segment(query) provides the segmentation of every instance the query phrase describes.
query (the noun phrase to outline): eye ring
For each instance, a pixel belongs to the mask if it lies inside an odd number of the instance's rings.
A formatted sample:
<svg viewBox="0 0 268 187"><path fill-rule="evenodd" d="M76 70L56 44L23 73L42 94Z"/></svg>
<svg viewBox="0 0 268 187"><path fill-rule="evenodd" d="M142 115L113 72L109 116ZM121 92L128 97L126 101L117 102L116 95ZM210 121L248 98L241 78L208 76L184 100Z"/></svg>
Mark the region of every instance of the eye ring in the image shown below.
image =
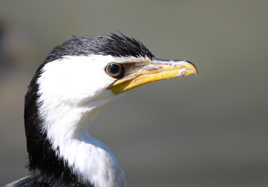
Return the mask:
<svg viewBox="0 0 268 187"><path fill-rule="evenodd" d="M107 74L114 78L119 79L123 77L124 73L124 69L122 65L117 63L110 63L106 66L105 70Z"/></svg>

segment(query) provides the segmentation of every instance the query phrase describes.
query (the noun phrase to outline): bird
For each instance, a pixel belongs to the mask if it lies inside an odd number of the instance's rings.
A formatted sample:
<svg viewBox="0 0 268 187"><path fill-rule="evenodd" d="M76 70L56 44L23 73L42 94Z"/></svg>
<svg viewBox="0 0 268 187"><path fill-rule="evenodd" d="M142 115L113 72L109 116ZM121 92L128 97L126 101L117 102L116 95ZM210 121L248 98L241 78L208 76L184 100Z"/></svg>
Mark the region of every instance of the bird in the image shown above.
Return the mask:
<svg viewBox="0 0 268 187"><path fill-rule="evenodd" d="M24 119L27 152L28 154L27 167L29 171L29 175L6 185L6 187L123 187L128 185L123 169L119 166L119 162L110 149L103 143L89 134L88 127L103 108L114 99L135 88L149 83L171 78L187 76L198 73L196 67L191 61L183 59L175 60L162 59L155 56L142 42L122 33L109 33L103 35L92 37L88 35L74 36L70 39L55 47L38 67L30 82L25 96Z"/></svg>

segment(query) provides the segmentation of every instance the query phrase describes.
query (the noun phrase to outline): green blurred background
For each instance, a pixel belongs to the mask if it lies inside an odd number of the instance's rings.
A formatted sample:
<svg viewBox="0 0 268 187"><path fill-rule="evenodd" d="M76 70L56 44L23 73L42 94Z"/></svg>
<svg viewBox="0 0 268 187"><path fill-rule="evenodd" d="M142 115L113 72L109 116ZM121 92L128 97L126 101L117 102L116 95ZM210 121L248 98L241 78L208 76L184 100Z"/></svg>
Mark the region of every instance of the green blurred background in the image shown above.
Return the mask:
<svg viewBox="0 0 268 187"><path fill-rule="evenodd" d="M88 34L93 36L119 31L143 41L156 56L163 58L186 58L194 62L199 69L200 75L151 84L135 90L114 102L97 118L94 126L90 128L90 132L109 146L118 158L126 173L129 186L203 187L228 186L268 186L268 180L268 128L267 121L268 101L267 97L268 39L268 0L165 0L129 1L123 0L97 1L75 0L41 1L1 0L0 9L0 184L4 184L27 174L25 167L26 156L23 117L24 94L34 71L53 47L74 35Z"/></svg>

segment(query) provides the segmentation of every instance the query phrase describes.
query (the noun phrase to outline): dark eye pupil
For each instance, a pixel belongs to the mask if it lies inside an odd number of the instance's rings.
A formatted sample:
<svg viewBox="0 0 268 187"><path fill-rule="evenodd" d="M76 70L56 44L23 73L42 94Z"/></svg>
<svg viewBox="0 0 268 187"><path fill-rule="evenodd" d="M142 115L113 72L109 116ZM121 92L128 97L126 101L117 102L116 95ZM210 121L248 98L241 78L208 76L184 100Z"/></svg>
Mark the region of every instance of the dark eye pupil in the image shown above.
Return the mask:
<svg viewBox="0 0 268 187"><path fill-rule="evenodd" d="M114 78L118 79L123 77L124 75L124 67L120 64L115 63L111 63L107 65L105 69L106 73Z"/></svg>
<svg viewBox="0 0 268 187"><path fill-rule="evenodd" d="M118 74L119 73L121 69L119 65L115 64L110 64L108 67L108 69L109 73L114 74Z"/></svg>

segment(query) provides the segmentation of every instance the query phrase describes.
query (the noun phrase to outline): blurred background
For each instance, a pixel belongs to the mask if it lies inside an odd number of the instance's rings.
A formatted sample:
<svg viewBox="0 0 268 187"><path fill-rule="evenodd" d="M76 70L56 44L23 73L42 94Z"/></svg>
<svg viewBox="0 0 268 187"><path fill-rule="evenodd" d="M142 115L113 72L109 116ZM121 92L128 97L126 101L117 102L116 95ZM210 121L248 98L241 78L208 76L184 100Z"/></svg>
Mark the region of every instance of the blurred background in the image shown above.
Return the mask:
<svg viewBox="0 0 268 187"><path fill-rule="evenodd" d="M23 119L24 96L28 84L35 70L53 47L74 35L88 34L93 36L113 32L122 32L141 40L157 56L163 58L186 58L196 63L200 73L198 77L195 76L154 83L135 90L114 102L96 119L94 126L90 128L90 133L108 145L118 158L126 173L129 186L175 187L180 186L190 187L251 186L268 186L268 126L267 122L268 102L267 94L268 64L268 34L267 13L268 0L226 0L222 1L208 0L167 0L141 0L129 1L121 0L107 1L103 0L93 1L76 0L40 1L1 0L0 13L0 153L0 184L4 184L26 175L25 163L27 156L26 152Z"/></svg>

